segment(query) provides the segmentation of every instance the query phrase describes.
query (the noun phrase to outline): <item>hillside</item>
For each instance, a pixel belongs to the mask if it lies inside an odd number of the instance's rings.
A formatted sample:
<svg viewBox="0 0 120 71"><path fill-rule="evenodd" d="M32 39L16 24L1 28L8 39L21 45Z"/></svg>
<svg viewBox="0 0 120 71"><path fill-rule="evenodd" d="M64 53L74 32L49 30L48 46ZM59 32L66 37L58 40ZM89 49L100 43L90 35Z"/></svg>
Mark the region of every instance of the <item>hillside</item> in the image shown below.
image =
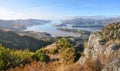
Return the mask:
<svg viewBox="0 0 120 71"><path fill-rule="evenodd" d="M7 30L0 30L0 43L4 46L8 48L17 49L28 49L32 51L34 51L49 44L53 41L46 41L38 39L36 39L32 37L26 35L25 37L24 35L22 36L17 34L17 33Z"/></svg>

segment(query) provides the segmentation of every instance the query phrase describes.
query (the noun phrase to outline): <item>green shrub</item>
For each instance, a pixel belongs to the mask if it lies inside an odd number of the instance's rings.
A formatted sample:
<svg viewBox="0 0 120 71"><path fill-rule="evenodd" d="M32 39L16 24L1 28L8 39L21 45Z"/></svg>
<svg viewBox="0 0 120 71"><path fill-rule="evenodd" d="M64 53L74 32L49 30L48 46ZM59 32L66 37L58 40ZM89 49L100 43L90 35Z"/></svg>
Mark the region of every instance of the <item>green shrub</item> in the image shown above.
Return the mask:
<svg viewBox="0 0 120 71"><path fill-rule="evenodd" d="M8 48L4 48L1 44L0 47L0 70L4 70L18 66L23 65L23 66L28 63L31 62L31 56L32 56L28 50L11 50ZM27 60L26 61L26 59L27 59Z"/></svg>
<svg viewBox="0 0 120 71"><path fill-rule="evenodd" d="M58 44L57 47L60 48L66 48L71 47L71 46L67 39L65 38L61 38L63 39L58 40Z"/></svg>
<svg viewBox="0 0 120 71"><path fill-rule="evenodd" d="M45 62L49 62L50 61L50 57L49 56L42 53L41 52L40 61Z"/></svg>
<svg viewBox="0 0 120 71"><path fill-rule="evenodd" d="M32 60L31 56L32 58L32 53L27 50L11 50L11 58L9 58L11 62L11 65L16 66L23 65L24 66L26 64L31 62Z"/></svg>
<svg viewBox="0 0 120 71"><path fill-rule="evenodd" d="M10 63L9 59L11 55L10 54L10 50L9 49L5 49L4 46L3 48L1 44L0 46L0 69L4 69L5 70L8 66L9 61Z"/></svg>
<svg viewBox="0 0 120 71"><path fill-rule="evenodd" d="M38 61L40 60L42 62L49 62L50 61L50 57L46 55L45 54L40 52L37 52L33 54L32 58Z"/></svg>
<svg viewBox="0 0 120 71"><path fill-rule="evenodd" d="M59 40L58 39L57 48L61 49L59 50L59 54L60 53L62 57L62 61L67 64L69 64L75 62L75 60L77 60L76 56L76 52L74 47L70 44L66 38L63 38Z"/></svg>
<svg viewBox="0 0 120 71"><path fill-rule="evenodd" d="M5 64L3 60L0 60L0 70L4 70L6 65Z"/></svg>
<svg viewBox="0 0 120 71"><path fill-rule="evenodd" d="M75 50L72 46L71 48L67 48L61 51L63 52L61 53L62 55L63 62L69 64L69 63L73 63L75 59Z"/></svg>
<svg viewBox="0 0 120 71"><path fill-rule="evenodd" d="M58 53L58 48L54 48L56 49L50 51L51 54L55 54Z"/></svg>

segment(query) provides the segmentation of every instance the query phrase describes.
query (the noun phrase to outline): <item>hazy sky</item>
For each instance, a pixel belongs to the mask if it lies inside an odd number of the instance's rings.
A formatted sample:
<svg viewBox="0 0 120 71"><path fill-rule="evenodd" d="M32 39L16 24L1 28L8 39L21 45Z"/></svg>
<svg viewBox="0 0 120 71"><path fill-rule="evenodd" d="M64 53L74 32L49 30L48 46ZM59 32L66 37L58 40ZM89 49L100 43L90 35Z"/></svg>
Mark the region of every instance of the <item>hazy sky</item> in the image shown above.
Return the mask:
<svg viewBox="0 0 120 71"><path fill-rule="evenodd" d="M0 19L19 19L30 18L47 19L65 18L73 16L99 16L97 15L104 16L120 16L120 0L0 0Z"/></svg>

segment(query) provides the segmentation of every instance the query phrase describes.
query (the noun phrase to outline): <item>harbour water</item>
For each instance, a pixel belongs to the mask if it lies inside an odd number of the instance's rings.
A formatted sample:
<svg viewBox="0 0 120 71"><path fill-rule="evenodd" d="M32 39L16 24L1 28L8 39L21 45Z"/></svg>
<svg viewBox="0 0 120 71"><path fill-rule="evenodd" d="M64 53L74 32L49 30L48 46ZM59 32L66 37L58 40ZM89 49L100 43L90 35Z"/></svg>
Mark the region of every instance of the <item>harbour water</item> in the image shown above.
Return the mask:
<svg viewBox="0 0 120 71"><path fill-rule="evenodd" d="M51 22L40 25L34 25L34 26L27 27L26 31L37 31L37 32L46 32L50 34L54 37L54 36L74 36L74 37L79 37L80 35L79 33L73 33L73 32L65 32L65 31L60 31L60 30L57 30L57 27L53 25L61 24L61 21L58 21L59 20L51 21ZM99 29L96 30L96 29L93 28L76 28L76 29L81 29L81 30L90 31L94 32L100 29ZM66 27L62 27L62 28L66 28ZM69 28L69 27L68 27ZM74 28L75 29L75 28Z"/></svg>

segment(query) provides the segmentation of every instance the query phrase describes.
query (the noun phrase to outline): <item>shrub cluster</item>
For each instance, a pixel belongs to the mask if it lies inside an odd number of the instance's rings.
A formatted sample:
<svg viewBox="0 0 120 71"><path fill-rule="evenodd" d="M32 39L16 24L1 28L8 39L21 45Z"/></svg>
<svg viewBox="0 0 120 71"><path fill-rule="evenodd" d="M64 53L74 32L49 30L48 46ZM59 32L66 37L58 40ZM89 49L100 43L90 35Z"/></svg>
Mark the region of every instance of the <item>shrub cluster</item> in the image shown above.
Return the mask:
<svg viewBox="0 0 120 71"><path fill-rule="evenodd" d="M50 54L54 54L58 53L58 48L56 48L52 50L51 49Z"/></svg>
<svg viewBox="0 0 120 71"><path fill-rule="evenodd" d="M58 43L57 46L59 48L67 48L71 47L71 46L67 39L66 38L62 38L60 39L59 39L57 43Z"/></svg>
<svg viewBox="0 0 120 71"><path fill-rule="evenodd" d="M112 39L113 40L120 39L120 22L116 22L116 23L109 24L104 27L101 31L100 33L102 37L105 41L108 41Z"/></svg>
<svg viewBox="0 0 120 71"><path fill-rule="evenodd" d="M32 53L29 52L29 50L11 50L8 48L4 48L1 44L0 46L0 70L5 70L11 68L13 68L17 66L23 66L28 63L30 63L32 59L31 60Z"/></svg>
<svg viewBox="0 0 120 71"><path fill-rule="evenodd" d="M45 63L50 61L50 57L47 55L41 52L35 52L32 57L33 59L38 61L45 62Z"/></svg>
<svg viewBox="0 0 120 71"><path fill-rule="evenodd" d="M49 62L50 58L49 56L45 55L45 53L39 52L35 51L37 52L30 52L30 51L26 49L27 50L15 50L7 48L4 48L1 44L0 47L0 70L8 70L6 69L14 68L18 66L18 67L22 67L26 65L24 64L29 64L30 63L34 60L40 61L43 62Z"/></svg>
<svg viewBox="0 0 120 71"><path fill-rule="evenodd" d="M69 63L73 63L75 61L76 53L75 48L72 46L70 44L67 39L63 38L59 40L58 41L57 47L59 50L60 55L61 54L63 62L69 64Z"/></svg>

